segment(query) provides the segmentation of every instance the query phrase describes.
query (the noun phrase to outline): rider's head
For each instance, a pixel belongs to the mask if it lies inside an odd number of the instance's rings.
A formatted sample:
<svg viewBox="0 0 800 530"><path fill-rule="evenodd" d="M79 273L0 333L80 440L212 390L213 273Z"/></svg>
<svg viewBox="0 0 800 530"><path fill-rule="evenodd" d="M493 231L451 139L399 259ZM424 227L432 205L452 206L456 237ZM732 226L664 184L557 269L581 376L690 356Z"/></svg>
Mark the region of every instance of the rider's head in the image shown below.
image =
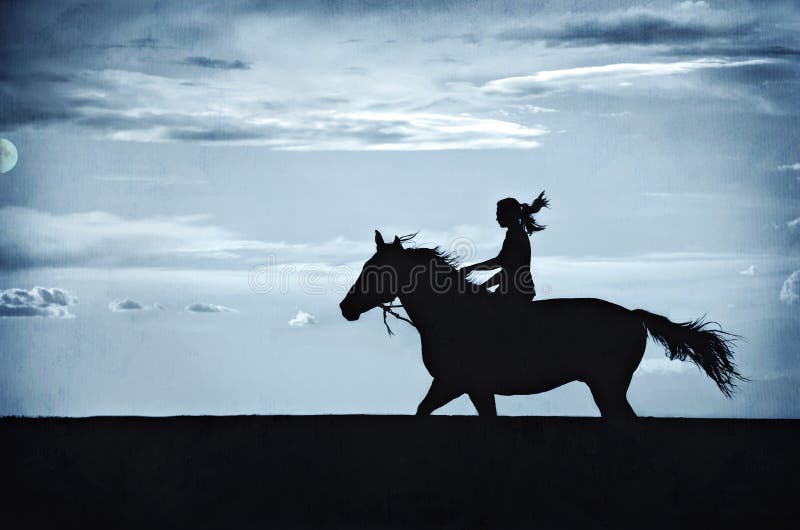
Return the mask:
<svg viewBox="0 0 800 530"><path fill-rule="evenodd" d="M496 217L498 224L502 227L509 227L518 225L521 221L521 205L515 198L506 198L497 202L497 208Z"/></svg>
<svg viewBox="0 0 800 530"><path fill-rule="evenodd" d="M542 195L531 204L521 203L513 198L506 198L497 202L497 209L496 218L499 226L507 228L521 225L528 234L538 231L543 230L544 226L537 224L532 216L543 207L547 207L548 201Z"/></svg>

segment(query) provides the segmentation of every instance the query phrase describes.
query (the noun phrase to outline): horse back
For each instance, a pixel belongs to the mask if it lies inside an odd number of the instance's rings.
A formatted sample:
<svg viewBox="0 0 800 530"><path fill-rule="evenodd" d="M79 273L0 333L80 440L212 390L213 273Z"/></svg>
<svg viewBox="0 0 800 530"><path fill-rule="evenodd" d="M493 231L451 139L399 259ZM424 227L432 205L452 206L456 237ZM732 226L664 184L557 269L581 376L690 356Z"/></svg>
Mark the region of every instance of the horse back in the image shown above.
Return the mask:
<svg viewBox="0 0 800 530"><path fill-rule="evenodd" d="M441 327L439 336L423 342L423 354L430 372L437 378L437 373L465 381L476 380L484 384L494 380L497 393L517 393L524 388L530 389L526 393L546 390L575 379L582 380L587 369L597 362L613 362L614 350L622 337L643 333L641 322L637 322L630 310L605 300L590 298L569 299L551 299L519 304L505 304L498 300L475 311L460 313L458 324L451 329Z"/></svg>

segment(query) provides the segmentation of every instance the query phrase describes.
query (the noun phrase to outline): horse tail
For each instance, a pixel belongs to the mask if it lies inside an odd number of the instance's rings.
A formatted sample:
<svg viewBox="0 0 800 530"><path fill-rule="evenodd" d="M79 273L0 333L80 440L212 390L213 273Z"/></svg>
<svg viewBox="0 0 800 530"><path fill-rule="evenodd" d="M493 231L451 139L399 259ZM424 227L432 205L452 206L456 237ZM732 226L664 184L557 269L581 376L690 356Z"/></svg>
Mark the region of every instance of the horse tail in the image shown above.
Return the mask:
<svg viewBox="0 0 800 530"><path fill-rule="evenodd" d="M707 374L727 397L731 397L738 381L748 381L738 371L734 362L731 347L735 341L742 337L719 330L707 329L711 322L706 322L701 318L690 322L675 323L663 316L638 309L632 312L642 319L643 324L654 340L664 347L670 360L678 359L682 361L689 359Z"/></svg>

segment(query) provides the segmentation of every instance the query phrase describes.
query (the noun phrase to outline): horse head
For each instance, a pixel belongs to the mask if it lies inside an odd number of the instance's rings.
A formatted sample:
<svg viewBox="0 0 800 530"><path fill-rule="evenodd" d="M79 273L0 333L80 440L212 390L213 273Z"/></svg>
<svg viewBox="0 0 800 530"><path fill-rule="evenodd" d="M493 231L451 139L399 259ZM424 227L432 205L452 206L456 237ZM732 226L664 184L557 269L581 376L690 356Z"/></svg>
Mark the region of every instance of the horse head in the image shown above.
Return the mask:
<svg viewBox="0 0 800 530"><path fill-rule="evenodd" d="M376 252L364 265L360 274L346 296L339 305L343 316L349 321L356 321L361 314L369 310L392 301L399 293L399 282L398 263L402 256L403 248L401 240L397 235L391 243L386 243L379 231L375 229Z"/></svg>

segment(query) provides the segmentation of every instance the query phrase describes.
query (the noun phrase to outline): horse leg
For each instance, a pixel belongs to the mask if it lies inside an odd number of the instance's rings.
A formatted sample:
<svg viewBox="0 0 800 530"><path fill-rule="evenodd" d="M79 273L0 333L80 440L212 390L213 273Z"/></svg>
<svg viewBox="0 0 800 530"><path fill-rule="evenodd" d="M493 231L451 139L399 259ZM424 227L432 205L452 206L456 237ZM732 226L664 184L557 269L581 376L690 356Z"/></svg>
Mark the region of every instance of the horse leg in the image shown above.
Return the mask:
<svg viewBox="0 0 800 530"><path fill-rule="evenodd" d="M487 394L470 392L468 395L480 416L497 416L495 400L494 394L488 393Z"/></svg>
<svg viewBox="0 0 800 530"><path fill-rule="evenodd" d="M463 394L463 391L457 390L446 384L434 378L428 392L419 405L416 414L419 415L429 415L435 410L443 406Z"/></svg>
<svg viewBox="0 0 800 530"><path fill-rule="evenodd" d="M611 420L620 420L627 421L637 417L627 398L627 393L632 377L644 354L647 338L647 332L637 327L629 331L631 340L620 349L615 349L620 355L608 355L607 358L616 360L598 368L592 378L586 381L603 418Z"/></svg>
<svg viewBox="0 0 800 530"><path fill-rule="evenodd" d="M613 421L621 420L625 421L633 419L637 417L631 406L627 400L627 390L629 382L620 381L616 384L598 383L589 384L590 390L603 418Z"/></svg>

